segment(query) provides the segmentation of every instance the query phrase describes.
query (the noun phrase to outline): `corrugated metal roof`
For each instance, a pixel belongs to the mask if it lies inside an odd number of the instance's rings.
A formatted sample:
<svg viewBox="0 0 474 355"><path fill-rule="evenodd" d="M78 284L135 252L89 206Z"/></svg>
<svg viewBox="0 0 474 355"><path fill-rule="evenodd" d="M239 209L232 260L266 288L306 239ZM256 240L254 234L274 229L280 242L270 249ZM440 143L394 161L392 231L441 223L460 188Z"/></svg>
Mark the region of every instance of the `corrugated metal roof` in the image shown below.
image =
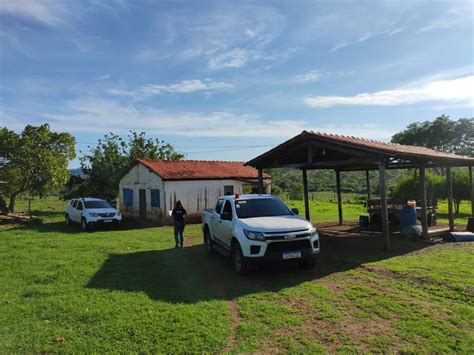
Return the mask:
<svg viewBox="0 0 474 355"><path fill-rule="evenodd" d="M138 162L152 171L165 180L199 180L230 179L253 180L258 178L258 171L252 167L248 166L244 166L244 162L216 161L182 160L173 161L167 160L147 160L139 159ZM264 173L264 178L267 179L271 178L270 175Z"/></svg>

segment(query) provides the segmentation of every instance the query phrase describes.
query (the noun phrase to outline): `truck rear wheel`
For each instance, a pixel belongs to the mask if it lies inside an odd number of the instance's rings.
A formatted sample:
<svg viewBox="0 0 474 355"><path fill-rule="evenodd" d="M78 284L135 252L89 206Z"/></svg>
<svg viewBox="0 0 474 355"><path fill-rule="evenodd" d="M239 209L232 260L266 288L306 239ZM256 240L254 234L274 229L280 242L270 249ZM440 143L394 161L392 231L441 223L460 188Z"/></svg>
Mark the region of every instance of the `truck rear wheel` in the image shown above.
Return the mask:
<svg viewBox="0 0 474 355"><path fill-rule="evenodd" d="M249 270L248 266L243 255L241 248L238 242L236 242L233 246L232 253L232 257L233 265L235 270L239 275L244 276L248 274Z"/></svg>
<svg viewBox="0 0 474 355"><path fill-rule="evenodd" d="M216 251L215 250L213 247L213 242L211 238L210 233L208 228L206 228L204 232L204 243L209 254L215 254Z"/></svg>

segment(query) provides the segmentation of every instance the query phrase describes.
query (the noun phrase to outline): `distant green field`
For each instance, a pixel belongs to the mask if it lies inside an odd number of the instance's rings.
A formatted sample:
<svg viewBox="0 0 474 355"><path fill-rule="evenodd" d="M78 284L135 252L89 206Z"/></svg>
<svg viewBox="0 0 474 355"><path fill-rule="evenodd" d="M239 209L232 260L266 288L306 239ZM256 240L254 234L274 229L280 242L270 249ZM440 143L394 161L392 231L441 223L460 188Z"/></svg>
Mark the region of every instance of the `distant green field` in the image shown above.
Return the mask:
<svg viewBox="0 0 474 355"><path fill-rule="evenodd" d="M310 200L310 220L315 223L322 222L338 222L337 200L332 193L317 193L314 200ZM342 194L343 208L343 217L344 221L358 221L360 214L367 214L363 198L366 196L354 194ZM468 219L471 215L471 206L469 201L462 201L460 207L460 214L455 216L455 224L466 224ZM439 222L448 223L448 218L447 216L448 208L446 199L438 201L438 209L437 214ZM303 200L292 200L284 199L290 208L297 208L302 216L305 212Z"/></svg>
<svg viewBox="0 0 474 355"><path fill-rule="evenodd" d="M310 195L310 218L313 223L326 223L338 221L337 202L335 194L331 192L318 192ZM343 217L345 221L358 221L360 214L367 214L364 204L365 195L349 193L342 193L343 209ZM31 208L35 211L40 211L41 217L48 219L50 212L64 210L66 202L55 198L49 198L45 200L35 199L31 201ZM462 201L460 208L460 214L455 216L455 224L466 224L468 219L471 215L471 207L469 201ZM448 223L447 214L447 201L439 200L437 216L439 221L443 223ZM292 200L284 199L290 208L298 208L301 215L304 215L304 204L303 200ZM17 211L28 211L28 200L20 199L17 204ZM312 195L315 198L311 199Z"/></svg>
<svg viewBox="0 0 474 355"><path fill-rule="evenodd" d="M185 231L185 248L175 250L171 227L105 230L83 233L79 227L65 227L63 220L64 201L49 199L32 203L33 213L45 219L43 224L17 225L0 225L0 353L112 352L117 353L322 353L474 353L474 242L431 246L420 242L394 238L392 254L383 253L376 239L355 241L350 238L323 238L321 257L314 270L303 271L294 266L268 267L246 278L239 277L232 270L229 260L218 255L209 256L205 250L199 225L188 225ZM328 204L327 219L336 216L334 204ZM19 201L19 210L26 207L25 201Z"/></svg>

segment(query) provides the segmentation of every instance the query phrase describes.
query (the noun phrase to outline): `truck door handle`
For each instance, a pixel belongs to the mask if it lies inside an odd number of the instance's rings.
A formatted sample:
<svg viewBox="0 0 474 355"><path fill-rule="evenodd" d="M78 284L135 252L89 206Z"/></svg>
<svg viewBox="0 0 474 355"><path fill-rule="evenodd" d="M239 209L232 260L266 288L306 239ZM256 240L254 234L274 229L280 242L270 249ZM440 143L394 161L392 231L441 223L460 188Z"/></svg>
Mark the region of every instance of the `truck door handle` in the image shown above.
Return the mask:
<svg viewBox="0 0 474 355"><path fill-rule="evenodd" d="M221 219L220 221L219 219L219 223L222 223Z"/></svg>

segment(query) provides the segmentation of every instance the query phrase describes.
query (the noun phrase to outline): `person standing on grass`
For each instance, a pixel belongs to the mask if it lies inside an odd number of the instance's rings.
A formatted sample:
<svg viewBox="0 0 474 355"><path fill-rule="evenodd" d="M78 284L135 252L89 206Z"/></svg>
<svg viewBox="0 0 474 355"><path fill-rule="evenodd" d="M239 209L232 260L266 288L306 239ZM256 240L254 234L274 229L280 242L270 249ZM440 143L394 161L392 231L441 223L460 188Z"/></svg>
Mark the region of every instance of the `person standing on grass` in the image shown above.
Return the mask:
<svg viewBox="0 0 474 355"><path fill-rule="evenodd" d="M185 218L187 213L182 204L180 200L178 200L175 205L174 209L172 211L172 215L174 219L174 234L176 244L174 248L178 248L178 246L183 247L185 222Z"/></svg>

